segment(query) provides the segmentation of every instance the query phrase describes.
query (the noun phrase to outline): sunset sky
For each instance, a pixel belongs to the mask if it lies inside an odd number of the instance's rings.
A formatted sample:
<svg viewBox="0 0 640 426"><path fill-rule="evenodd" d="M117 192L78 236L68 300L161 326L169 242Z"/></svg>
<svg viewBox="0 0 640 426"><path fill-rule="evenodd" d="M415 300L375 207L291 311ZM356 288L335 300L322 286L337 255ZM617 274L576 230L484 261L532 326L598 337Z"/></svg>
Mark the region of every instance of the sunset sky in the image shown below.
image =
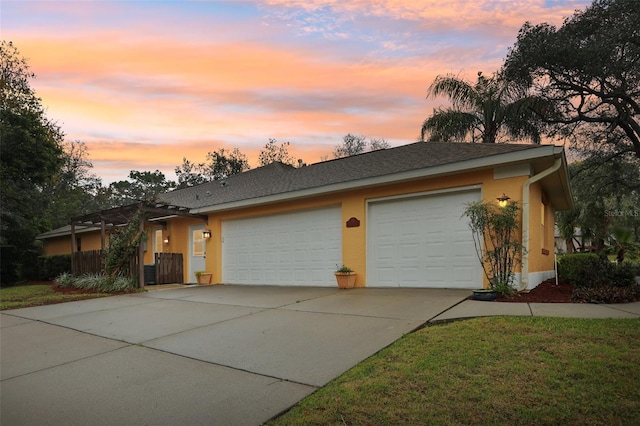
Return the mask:
<svg viewBox="0 0 640 426"><path fill-rule="evenodd" d="M86 142L95 173L106 183L126 178L130 170L162 170L171 180L183 157L202 163L208 151L237 147L248 156L252 167L256 167L258 154L269 138L291 142L290 153L310 164L328 156L346 133L362 134L369 138L385 138L393 147L416 141L423 120L446 99L426 100L426 90L436 75L451 73L474 80L479 70L489 74L498 69L524 21L561 25L563 18L591 3L584 0L358 0L178 1L2 1L0 8L0 29L3 40L12 40L38 77L31 84L47 109L47 116L60 124L68 139Z"/></svg>

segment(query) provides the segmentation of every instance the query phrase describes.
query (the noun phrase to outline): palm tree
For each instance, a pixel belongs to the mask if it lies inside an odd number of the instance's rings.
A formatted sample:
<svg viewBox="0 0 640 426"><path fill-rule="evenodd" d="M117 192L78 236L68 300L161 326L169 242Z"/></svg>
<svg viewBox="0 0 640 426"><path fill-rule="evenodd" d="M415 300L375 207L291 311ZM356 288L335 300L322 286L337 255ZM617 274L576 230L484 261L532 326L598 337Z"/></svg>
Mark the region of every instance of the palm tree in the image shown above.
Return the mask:
<svg viewBox="0 0 640 426"><path fill-rule="evenodd" d="M541 122L533 110L544 111L541 99L527 95L525 89L506 81L496 74L488 79L479 71L477 83L471 84L452 75L438 76L428 89L427 98L434 98L443 94L451 100L453 107L435 109L433 115L424 121L421 131L421 141L425 140L427 134L429 142L446 142L454 140L463 140L470 136L472 142L495 143L501 132L516 140L529 139L535 144L540 144Z"/></svg>

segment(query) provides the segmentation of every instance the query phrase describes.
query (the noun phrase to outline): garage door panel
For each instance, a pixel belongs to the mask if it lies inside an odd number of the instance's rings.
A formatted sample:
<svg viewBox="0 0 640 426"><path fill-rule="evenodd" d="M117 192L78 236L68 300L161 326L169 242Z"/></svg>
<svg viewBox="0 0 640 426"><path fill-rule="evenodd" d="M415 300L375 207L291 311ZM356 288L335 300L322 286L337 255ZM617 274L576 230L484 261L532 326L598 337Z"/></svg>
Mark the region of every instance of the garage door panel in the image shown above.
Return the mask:
<svg viewBox="0 0 640 426"><path fill-rule="evenodd" d="M466 218L462 217L467 203L481 199L479 191L466 191L438 195L377 202L369 204L368 223L367 285L372 286L399 287L420 287L475 288L482 285L481 269L476 256L471 233Z"/></svg>
<svg viewBox="0 0 640 426"><path fill-rule="evenodd" d="M322 209L222 222L223 247L222 252L223 282L236 284L301 285L323 286L331 285L336 264L340 264L342 256L341 213L339 206Z"/></svg>

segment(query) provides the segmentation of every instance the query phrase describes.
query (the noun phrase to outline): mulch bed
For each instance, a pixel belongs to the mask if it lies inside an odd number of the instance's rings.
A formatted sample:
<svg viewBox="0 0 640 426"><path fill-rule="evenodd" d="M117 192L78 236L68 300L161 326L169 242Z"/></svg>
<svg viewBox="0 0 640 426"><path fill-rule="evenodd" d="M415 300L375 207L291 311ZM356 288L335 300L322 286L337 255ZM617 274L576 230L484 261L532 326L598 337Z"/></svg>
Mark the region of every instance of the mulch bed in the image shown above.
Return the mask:
<svg viewBox="0 0 640 426"><path fill-rule="evenodd" d="M574 290L574 286L560 281L557 286L554 278L543 282L528 293L520 293L513 297L500 297L495 301L502 302L540 303L575 303L571 300L571 296Z"/></svg>

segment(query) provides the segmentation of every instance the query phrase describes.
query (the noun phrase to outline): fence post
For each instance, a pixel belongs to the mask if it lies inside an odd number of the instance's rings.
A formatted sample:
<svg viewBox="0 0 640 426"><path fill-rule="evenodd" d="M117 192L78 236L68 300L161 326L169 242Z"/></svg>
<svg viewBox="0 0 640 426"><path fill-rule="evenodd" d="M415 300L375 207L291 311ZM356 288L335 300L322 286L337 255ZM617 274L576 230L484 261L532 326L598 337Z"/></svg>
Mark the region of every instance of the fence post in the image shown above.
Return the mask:
<svg viewBox="0 0 640 426"><path fill-rule="evenodd" d="M138 283L140 289L144 289L144 244L139 243L138 266ZM144 233L144 219L140 219L139 231L141 234Z"/></svg>

